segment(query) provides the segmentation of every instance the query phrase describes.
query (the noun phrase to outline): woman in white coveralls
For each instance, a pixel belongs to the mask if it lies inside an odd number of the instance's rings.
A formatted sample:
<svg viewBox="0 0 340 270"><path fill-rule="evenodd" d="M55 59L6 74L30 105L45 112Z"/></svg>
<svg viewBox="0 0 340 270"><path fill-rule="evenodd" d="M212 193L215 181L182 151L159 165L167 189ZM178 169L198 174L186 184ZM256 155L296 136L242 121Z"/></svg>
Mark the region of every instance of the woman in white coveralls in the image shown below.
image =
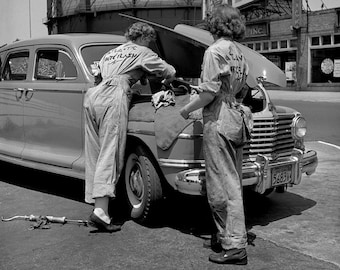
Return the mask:
<svg viewBox="0 0 340 270"><path fill-rule="evenodd" d="M99 62L99 68L102 79L101 83L97 86L89 89L86 94L84 103L85 121L85 202L94 203L94 210L91 214L88 221L91 226L103 231L113 232L120 230L122 226L112 223L108 211L109 199L115 197L115 188L124 164L124 157L128 119L128 114L132 93L131 86L140 80L144 84L146 75L150 74L165 80L165 84L169 82L175 77L175 69L164 61L154 52L148 48L150 42L156 39L156 31L146 23L138 22L131 25L125 33L126 43L106 53Z"/></svg>
<svg viewBox="0 0 340 270"><path fill-rule="evenodd" d="M200 92L199 96L181 109L180 113L185 119L189 117L189 113L203 107L203 151L205 160L207 197L217 229L218 242L212 242L211 247L215 251L219 245L219 253L211 254L208 259L214 263L225 264L247 264L247 254L245 248L247 244L247 233L246 233L241 181L242 177L242 146L237 146L231 139L224 136L228 131L236 128L235 124L230 121L228 108L238 107L236 96L243 93L248 71L246 60L242 53L233 40L241 39L244 34L245 28L239 10L227 5L221 5L208 15L206 20L208 29L215 39L214 43L206 50L203 61L201 76L202 83L198 87Z"/></svg>

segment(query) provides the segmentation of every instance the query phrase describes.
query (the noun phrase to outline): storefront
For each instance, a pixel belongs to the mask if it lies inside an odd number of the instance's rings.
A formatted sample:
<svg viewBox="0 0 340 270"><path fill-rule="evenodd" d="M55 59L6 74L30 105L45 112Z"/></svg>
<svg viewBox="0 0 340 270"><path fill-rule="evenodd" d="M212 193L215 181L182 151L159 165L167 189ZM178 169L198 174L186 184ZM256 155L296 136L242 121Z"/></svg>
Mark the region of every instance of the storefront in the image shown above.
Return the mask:
<svg viewBox="0 0 340 270"><path fill-rule="evenodd" d="M340 9L330 9L320 11L304 13L302 15L301 27L297 30L292 28L292 20L290 16L260 21L247 22L246 38L244 39L243 44L257 51L272 61L285 72L287 80L287 88L292 90L313 91L340 91Z"/></svg>
<svg viewBox="0 0 340 270"><path fill-rule="evenodd" d="M310 67L308 79L309 83L340 83L340 32L339 34L335 34L316 36L312 36L310 39Z"/></svg>
<svg viewBox="0 0 340 270"><path fill-rule="evenodd" d="M294 87L297 79L296 74L297 48L297 38L292 36L288 37L284 39L270 39L266 24L255 24L247 27L247 39L251 38L255 39L256 35L256 40L249 41L243 43L250 48L256 50L274 63L284 71L285 71L287 80L287 85L290 87ZM259 35L261 35L268 39L259 39Z"/></svg>

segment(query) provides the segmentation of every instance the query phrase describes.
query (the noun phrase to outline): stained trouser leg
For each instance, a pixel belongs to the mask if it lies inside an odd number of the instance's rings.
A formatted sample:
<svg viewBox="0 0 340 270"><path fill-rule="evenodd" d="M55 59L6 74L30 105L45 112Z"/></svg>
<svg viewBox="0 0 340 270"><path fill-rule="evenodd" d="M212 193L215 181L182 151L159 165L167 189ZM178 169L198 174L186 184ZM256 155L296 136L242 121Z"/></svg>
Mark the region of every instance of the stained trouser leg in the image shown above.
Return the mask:
<svg viewBox="0 0 340 270"><path fill-rule="evenodd" d="M85 201L88 203L94 203L92 196L93 187L95 170L96 169L96 165L100 150L98 132L97 124L95 122L94 115L92 109L90 106L89 102L86 102L84 107L85 129Z"/></svg>
<svg viewBox="0 0 340 270"><path fill-rule="evenodd" d="M220 136L216 129L216 122L212 121L206 121L204 128L204 143L203 147L206 164L206 177L207 193L208 199L221 243L224 249L240 248L244 248L247 244L244 213L241 186L236 161L236 151L229 141Z"/></svg>
<svg viewBox="0 0 340 270"><path fill-rule="evenodd" d="M128 116L128 112L129 100L126 95L126 91L130 88L127 84L121 83L116 86L112 87L112 94L108 90L107 94L111 99L111 105L103 108L100 111L100 115L104 116L100 120L99 138L100 148L94 179L93 198L100 197L115 197L116 184L120 176L124 163L124 157L126 144L126 140Z"/></svg>

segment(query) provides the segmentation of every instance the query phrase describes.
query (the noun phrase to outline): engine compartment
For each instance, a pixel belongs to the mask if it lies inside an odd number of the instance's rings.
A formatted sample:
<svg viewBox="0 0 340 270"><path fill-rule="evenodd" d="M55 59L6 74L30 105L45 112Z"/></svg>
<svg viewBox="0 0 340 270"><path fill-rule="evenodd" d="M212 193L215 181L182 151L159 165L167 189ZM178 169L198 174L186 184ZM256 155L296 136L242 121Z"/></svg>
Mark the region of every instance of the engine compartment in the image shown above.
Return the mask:
<svg viewBox="0 0 340 270"><path fill-rule="evenodd" d="M159 79L155 78L149 78L147 85L136 84L132 87L138 90L141 95L134 97L134 102L144 102L151 101L151 96L157 92L164 90L172 90L176 96L191 94L196 91L194 87L198 84L198 78L188 78L184 79L180 78L176 78L171 84L171 86L165 86ZM260 87L251 88L245 85L248 89L247 93L244 97L242 103L250 108L253 113L261 112L265 109L267 102L267 98L264 92Z"/></svg>

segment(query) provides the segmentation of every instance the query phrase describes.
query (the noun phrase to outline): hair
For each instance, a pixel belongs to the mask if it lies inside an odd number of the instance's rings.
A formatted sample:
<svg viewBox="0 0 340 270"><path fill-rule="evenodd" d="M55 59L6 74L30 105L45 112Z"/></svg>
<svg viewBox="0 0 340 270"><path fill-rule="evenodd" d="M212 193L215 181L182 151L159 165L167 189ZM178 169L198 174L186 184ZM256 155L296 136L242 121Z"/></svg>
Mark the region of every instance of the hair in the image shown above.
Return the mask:
<svg viewBox="0 0 340 270"><path fill-rule="evenodd" d="M141 22L137 22L133 24L126 30L125 35L126 39L132 41L134 41L138 39L139 37L148 38L151 40L149 41L154 41L156 38L156 33L153 27L152 27L146 23Z"/></svg>
<svg viewBox="0 0 340 270"><path fill-rule="evenodd" d="M222 5L218 5L212 12L207 14L205 21L207 30L212 34L218 37L229 37L235 40L239 40L243 38L245 33L245 26L244 19L239 10L239 9L233 7L226 4Z"/></svg>

